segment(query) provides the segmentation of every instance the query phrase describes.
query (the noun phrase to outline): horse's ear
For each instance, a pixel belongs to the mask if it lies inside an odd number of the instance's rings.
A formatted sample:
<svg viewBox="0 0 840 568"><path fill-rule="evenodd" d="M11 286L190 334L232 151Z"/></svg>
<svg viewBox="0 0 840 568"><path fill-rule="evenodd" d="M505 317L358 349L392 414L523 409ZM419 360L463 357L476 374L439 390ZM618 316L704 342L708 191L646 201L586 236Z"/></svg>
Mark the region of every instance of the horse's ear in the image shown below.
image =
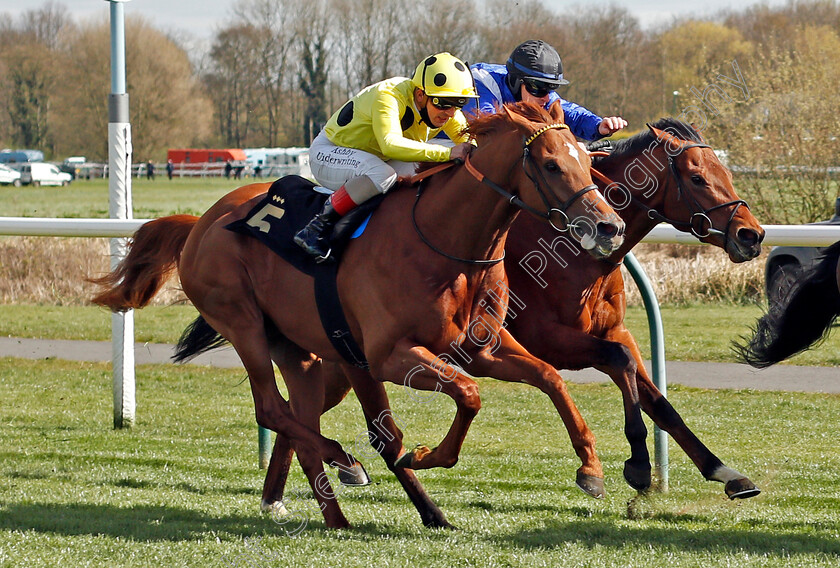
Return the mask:
<svg viewBox="0 0 840 568"><path fill-rule="evenodd" d="M548 111L554 121L557 122L565 123L565 117L563 109L559 99L552 103L549 108Z"/></svg>

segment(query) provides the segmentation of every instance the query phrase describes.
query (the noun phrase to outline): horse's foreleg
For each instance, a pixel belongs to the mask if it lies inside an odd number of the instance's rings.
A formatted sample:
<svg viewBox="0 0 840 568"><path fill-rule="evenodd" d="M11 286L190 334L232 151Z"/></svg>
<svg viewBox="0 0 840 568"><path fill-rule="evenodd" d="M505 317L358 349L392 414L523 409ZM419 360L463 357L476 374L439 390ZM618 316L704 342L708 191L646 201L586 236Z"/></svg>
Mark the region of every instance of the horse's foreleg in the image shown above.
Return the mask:
<svg viewBox="0 0 840 568"><path fill-rule="evenodd" d="M577 369L592 367L608 375L621 391L625 421L624 429L631 451L630 458L625 461L624 476L630 486L640 491L648 489L651 484L651 471L650 456L646 443L647 429L642 418L640 402L636 381L637 361L630 350L622 343L602 339L570 327L559 326L552 330L552 351L545 360L559 369Z"/></svg>
<svg viewBox="0 0 840 568"><path fill-rule="evenodd" d="M390 409L388 398L383 384L377 381L367 372L352 367L344 366L344 372L352 384L362 407L368 427L367 437L371 445L384 460L387 466L395 475L419 513L423 524L428 527L451 527L441 510L430 498L412 470L395 466L396 461L405 453L402 442L403 436L397 425L398 419Z"/></svg>
<svg viewBox="0 0 840 568"><path fill-rule="evenodd" d="M621 341L632 354L636 362L636 381L641 406L658 427L669 434L695 464L705 479L725 483L725 493L731 498L745 498L757 495L761 492L750 479L739 472L724 465L720 459L708 449L688 427L679 414L654 384L643 364L641 353L634 339L625 329L623 333L615 335L616 339Z"/></svg>
<svg viewBox="0 0 840 568"><path fill-rule="evenodd" d="M484 376L512 382L523 382L538 388L549 396L561 416L575 451L583 464L577 471L576 483L582 490L596 498L604 497L603 469L595 449L595 439L572 400L560 375L554 368L527 352L505 329L500 329L501 344L491 353L484 353L466 368L469 373L479 376Z"/></svg>
<svg viewBox="0 0 840 568"><path fill-rule="evenodd" d="M738 471L724 465L720 459L708 449L688 427L679 414L651 381L644 367L640 366L637 376L637 383L642 407L658 427L670 435L696 465L705 479L724 483L725 492L731 499L752 497L761 493L754 483Z"/></svg>
<svg viewBox="0 0 840 568"><path fill-rule="evenodd" d="M470 425L481 407L477 384L473 380L433 354L426 348L404 339L399 341L390 355L381 366L382 374L387 380L416 391L442 392L454 400L456 407L456 414L449 430L440 444L434 449L422 446L404 454L395 465L401 467L416 469L425 469L435 467L452 467L457 463L460 451ZM432 395L415 395L427 401Z"/></svg>

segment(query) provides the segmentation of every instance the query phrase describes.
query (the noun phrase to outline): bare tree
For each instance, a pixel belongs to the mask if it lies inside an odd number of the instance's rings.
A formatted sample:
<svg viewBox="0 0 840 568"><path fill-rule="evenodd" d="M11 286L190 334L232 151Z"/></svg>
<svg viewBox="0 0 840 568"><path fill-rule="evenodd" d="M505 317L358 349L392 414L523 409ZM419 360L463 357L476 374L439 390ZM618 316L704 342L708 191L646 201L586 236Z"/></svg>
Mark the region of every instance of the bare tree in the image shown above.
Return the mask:
<svg viewBox="0 0 840 568"><path fill-rule="evenodd" d="M638 126L651 117L649 101L658 99L659 82L655 80L656 63L647 54L657 52L640 28L638 21L628 10L614 6L602 6L588 9L569 20L569 28L557 48L569 56L564 58L565 74L571 83L562 95L601 115L621 115Z"/></svg>
<svg viewBox="0 0 840 568"><path fill-rule="evenodd" d="M303 0L240 0L235 6L234 11L238 22L255 31L251 36L252 53L238 53L240 67L248 67L253 70L248 75L262 93L262 100L259 105L260 114L264 117L263 143L272 146L276 145L281 134L284 117L289 109L286 100L286 94L293 81L297 67L294 63L294 53L298 36L297 25L302 10L311 10Z"/></svg>
<svg viewBox="0 0 840 568"><path fill-rule="evenodd" d="M484 17L479 23L480 42L481 46L476 54L476 61L504 63L515 47L526 40L539 39L557 47L567 28L564 24L564 20L537 0L523 0L519 2L511 2L507 0L486 0L486 8Z"/></svg>
<svg viewBox="0 0 840 568"><path fill-rule="evenodd" d="M328 15L325 0L315 0L307 2L300 18L301 31L299 35L301 48L299 79L302 93L306 99L306 108L303 120L302 138L301 142L308 146L327 121L326 96L329 70L328 59L330 43L330 27L331 19Z"/></svg>
<svg viewBox="0 0 840 568"><path fill-rule="evenodd" d="M335 49L340 62L342 75L340 82L344 84L347 96L351 96L366 86L396 75L404 75L411 71L404 69L399 53L405 39L402 16L406 12L407 0L331 0L331 12L342 16L334 20L337 24L337 38Z"/></svg>
<svg viewBox="0 0 840 568"><path fill-rule="evenodd" d="M163 159L167 148L196 143L206 138L211 130L211 107L193 73L186 53L172 41L141 18L131 17L126 20L126 58L127 86L129 91L134 153L139 159ZM89 157L104 160L107 156L107 97L110 90L109 73L110 66L109 55L110 33L107 21L82 26L68 38L66 50L60 54L61 70L57 75L62 84L73 84L74 89L56 90L56 109L52 120L60 139L56 150L61 153L84 154Z"/></svg>
<svg viewBox="0 0 840 568"><path fill-rule="evenodd" d="M42 8L24 12L16 26L7 20L0 30L0 53L5 64L0 75L0 91L5 102L5 134L14 145L40 149L51 155L54 150L50 127L50 115L56 74L58 67L54 53L64 30L70 24L65 7L48 1Z"/></svg>
<svg viewBox="0 0 840 568"><path fill-rule="evenodd" d="M206 86L214 102L220 133L225 144L244 148L249 137L252 121L256 120L255 112L259 110L258 100L259 68L259 47L262 43L259 29L247 24L234 24L218 32L210 54L213 65L211 72L205 77Z"/></svg>
<svg viewBox="0 0 840 568"><path fill-rule="evenodd" d="M407 22L411 23L406 30L408 44L401 61L403 68L410 72L425 57L434 53L446 51L465 61L476 62L481 39L475 25L475 18L479 8L474 0L422 0L412 4L407 13Z"/></svg>

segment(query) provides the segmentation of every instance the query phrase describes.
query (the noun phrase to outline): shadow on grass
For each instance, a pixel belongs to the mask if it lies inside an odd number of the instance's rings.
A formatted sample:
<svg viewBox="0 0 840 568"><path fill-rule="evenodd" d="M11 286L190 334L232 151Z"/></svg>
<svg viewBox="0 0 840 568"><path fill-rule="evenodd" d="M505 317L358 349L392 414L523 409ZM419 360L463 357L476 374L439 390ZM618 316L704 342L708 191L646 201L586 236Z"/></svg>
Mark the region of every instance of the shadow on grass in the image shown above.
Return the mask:
<svg viewBox="0 0 840 568"><path fill-rule="evenodd" d="M770 522L733 527L716 527L714 521L689 515L684 517L665 514L652 516L647 520L669 526L628 526L614 518L602 517L576 521L551 523L540 529L523 531L502 539L515 546L526 549L537 548L557 548L571 543L588 547L627 548L669 548L677 551L706 553L710 551L744 552L751 554L787 556L791 554L822 554L840 557L840 541L831 530L824 535L813 534L813 526L805 521L794 526L789 522L779 524Z"/></svg>
<svg viewBox="0 0 840 568"><path fill-rule="evenodd" d="M272 521L270 516L245 515L223 516L213 516L190 510L165 506L138 506L122 508L110 506L81 504L16 504L0 507L0 530L33 531L71 536L80 535L104 535L140 541L179 541L203 538L209 532L234 538L241 538L264 534L284 534L283 528ZM319 519L312 519L311 526L315 528L324 527Z"/></svg>

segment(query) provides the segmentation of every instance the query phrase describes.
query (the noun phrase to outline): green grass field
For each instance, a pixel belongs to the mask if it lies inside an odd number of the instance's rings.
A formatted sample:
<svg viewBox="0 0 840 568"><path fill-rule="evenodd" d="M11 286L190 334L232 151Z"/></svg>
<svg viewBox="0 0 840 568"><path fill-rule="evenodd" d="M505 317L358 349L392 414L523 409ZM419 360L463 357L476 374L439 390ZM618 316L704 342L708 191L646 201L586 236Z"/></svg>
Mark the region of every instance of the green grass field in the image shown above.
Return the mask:
<svg viewBox="0 0 840 568"><path fill-rule="evenodd" d="M289 480L290 507L303 519L284 526L258 512L263 471L257 468L257 446L250 392L241 371L164 365L139 367L137 423L133 430L113 431L109 365L99 364L1 359L0 372L0 566L87 567L212 566L420 566L675 567L832 567L840 564L840 455L838 451L840 396L669 388L669 398L701 439L727 463L751 477L764 493L748 501L728 501L720 484L705 482L683 453L672 444L669 493L639 497L622 481L621 470L629 451L623 438L619 391L610 385L570 385L569 390L597 437L608 488L607 499L594 501L573 486L577 463L562 425L546 397L527 387L480 379L484 404L467 439L460 462L450 470L423 471L419 475L430 494L459 531L427 530L384 464L355 442L365 430L357 403L350 399L326 415L323 430L364 461L375 484L339 491L340 502L354 529L328 532L296 462ZM455 411L445 396L422 405L401 388L390 388L392 406L406 428L406 445L439 442Z"/></svg>
<svg viewBox="0 0 840 568"><path fill-rule="evenodd" d="M19 188L11 186L0 187L0 216L94 218L107 218L109 214L108 179L76 180L66 187L34 187L26 186ZM171 181L160 176L153 181L142 178L132 180L133 218L152 218L175 213L202 214L217 200L229 191L253 181L252 179L238 180L217 177L199 178L176 178Z"/></svg>

